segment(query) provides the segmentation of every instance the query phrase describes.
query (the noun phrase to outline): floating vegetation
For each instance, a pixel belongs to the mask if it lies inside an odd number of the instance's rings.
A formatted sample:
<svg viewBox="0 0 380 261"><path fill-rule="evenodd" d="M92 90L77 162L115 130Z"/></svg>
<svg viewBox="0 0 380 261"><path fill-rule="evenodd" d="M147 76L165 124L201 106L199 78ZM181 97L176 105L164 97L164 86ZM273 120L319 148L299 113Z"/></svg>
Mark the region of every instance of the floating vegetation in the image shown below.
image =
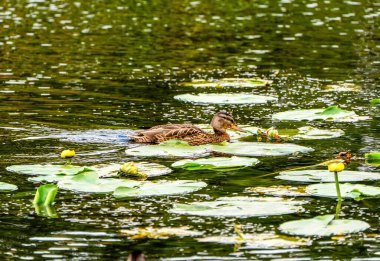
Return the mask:
<svg viewBox="0 0 380 261"><path fill-rule="evenodd" d="M34 198L33 204L38 205L42 205L46 206L50 205L54 202L58 189L57 185L53 184L46 184L38 187Z"/></svg>
<svg viewBox="0 0 380 261"><path fill-rule="evenodd" d="M366 153L365 156L366 163L367 163L373 166L380 166L380 152L373 152L369 153Z"/></svg>
<svg viewBox="0 0 380 261"><path fill-rule="evenodd" d="M362 90L361 86L351 83L340 83L336 84L326 85L325 90L329 91L344 92L359 92Z"/></svg>
<svg viewBox="0 0 380 261"><path fill-rule="evenodd" d="M150 145L140 146L133 148L128 149L125 151L127 155L133 156L150 157L180 157L189 158L202 156L206 156L210 154L210 152L207 146L192 146L187 143L183 141L177 140L168 140L170 141L163 142L157 145Z"/></svg>
<svg viewBox="0 0 380 261"><path fill-rule="evenodd" d="M358 184L342 183L344 184L340 184L340 191L342 198L351 198L356 200L360 200L368 198L375 198L380 197L380 188L378 187L366 185ZM337 197L337 193L335 183L324 183L320 184L315 184L307 186L305 190L307 193L313 196L328 197L333 197L331 198ZM340 177L344 175L343 173Z"/></svg>
<svg viewBox="0 0 380 261"><path fill-rule="evenodd" d="M239 156L282 156L291 155L297 153L306 153L314 150L311 148L302 146L289 143L277 144L272 143L250 142L238 142L234 143L227 143L219 145L213 145L209 147L212 151L224 153Z"/></svg>
<svg viewBox="0 0 380 261"><path fill-rule="evenodd" d="M90 167L86 166L64 165L41 164L29 164L27 165L14 165L6 167L6 170L20 174L31 175L77 175L77 174L89 171L93 171L94 169Z"/></svg>
<svg viewBox="0 0 380 261"><path fill-rule="evenodd" d="M145 228L138 227L140 228L126 229L120 230L121 234L126 236L130 239L134 240L147 239L145 238L152 239L166 239L172 237L195 237L200 236L204 233L198 231L190 230L189 227L165 227L161 228L153 227L143 227Z"/></svg>
<svg viewBox="0 0 380 261"><path fill-rule="evenodd" d="M248 234L243 237L231 236L213 236L201 238L197 239L197 241L202 242L216 243L225 244L243 244L250 248L264 249L281 248L291 248L310 245L312 241L310 240L299 238L273 234L269 233L265 233L261 234Z"/></svg>
<svg viewBox="0 0 380 261"><path fill-rule="evenodd" d="M355 112L351 111L343 110L336 106L331 106L324 109L311 109L307 110L303 109L299 110L294 110L282 112L277 113L272 115L272 119L277 120L300 121L325 120L329 121L344 122L353 122L361 120L366 120L370 118L363 116L358 116Z"/></svg>
<svg viewBox="0 0 380 261"><path fill-rule="evenodd" d="M246 192L254 194L263 195L275 196L282 197L294 197L305 196L309 196L311 195L305 192L305 187L303 186L293 187L295 186L279 185L273 185L275 186L263 187L250 187L245 190Z"/></svg>
<svg viewBox="0 0 380 261"><path fill-rule="evenodd" d="M235 170L251 166L258 164L259 160L255 158L239 157L234 156L232 157L216 157L201 159L194 159L196 160L187 159L178 161L172 164L172 167L177 168L181 168L187 170L203 170L208 169L206 170L223 171L228 171Z"/></svg>
<svg viewBox="0 0 380 261"><path fill-rule="evenodd" d="M144 174L144 176L148 178L166 175L172 172L173 171L169 168L163 165L155 163L147 162L133 162L133 163L136 167L138 172ZM112 177L115 178L121 176L121 177L125 176L121 173L120 172L120 168L124 165L122 164L118 164L113 163L109 164L104 164L96 165L92 167L99 175L100 178L108 178ZM125 163L123 164L129 164L127 163L129 162Z"/></svg>
<svg viewBox="0 0 380 261"><path fill-rule="evenodd" d="M303 211L302 204L307 203L304 201L287 200L282 198L268 197L223 197L214 201L196 202L185 204L175 204L173 208L169 212L177 214L202 216L239 217L261 216L278 215L288 214Z"/></svg>
<svg viewBox="0 0 380 261"><path fill-rule="evenodd" d="M291 235L306 236L317 236L321 237L335 235L341 235L355 233L363 231L369 228L370 226L369 224L363 221L358 220L338 219L334 219L334 215L325 215L321 216L317 216L313 218L290 221L284 223L279 226L279 230L283 233Z"/></svg>
<svg viewBox="0 0 380 261"><path fill-rule="evenodd" d="M292 181L305 182L334 182L334 175L327 170L320 170L312 169L310 170L286 171L280 172L276 178L284 180ZM355 182L373 180L380 180L380 173L373 172L355 171L344 171L344 174L339 176L339 180L343 182Z"/></svg>
<svg viewBox="0 0 380 261"><path fill-rule="evenodd" d="M114 197L119 199L126 198L144 197L153 196L174 195L191 193L201 189L208 185L204 182L199 182L188 180L177 180L175 181L162 180L158 181L144 181L137 185L131 186L125 186L121 185L116 188L113 194Z"/></svg>
<svg viewBox="0 0 380 261"><path fill-rule="evenodd" d="M19 188L16 185L4 182L0 182L0 192L4 192L17 190Z"/></svg>
<svg viewBox="0 0 380 261"><path fill-rule="evenodd" d="M240 87L253 88L261 86L265 86L269 85L273 82L272 81L263 79L255 78L224 78L220 79L207 80L203 79L195 79L190 82L184 82L179 85L187 87L204 88L206 87L215 88L231 87L235 87L239 88Z"/></svg>
<svg viewBox="0 0 380 261"><path fill-rule="evenodd" d="M177 95L173 98L181 101L194 103L199 104L262 104L266 103L270 101L277 101L276 97L260 95L255 95L247 93L202 93L198 94L187 94Z"/></svg>
<svg viewBox="0 0 380 261"><path fill-rule="evenodd" d="M373 99L370 101L371 105L379 105L380 103L380 98L375 98L377 99Z"/></svg>

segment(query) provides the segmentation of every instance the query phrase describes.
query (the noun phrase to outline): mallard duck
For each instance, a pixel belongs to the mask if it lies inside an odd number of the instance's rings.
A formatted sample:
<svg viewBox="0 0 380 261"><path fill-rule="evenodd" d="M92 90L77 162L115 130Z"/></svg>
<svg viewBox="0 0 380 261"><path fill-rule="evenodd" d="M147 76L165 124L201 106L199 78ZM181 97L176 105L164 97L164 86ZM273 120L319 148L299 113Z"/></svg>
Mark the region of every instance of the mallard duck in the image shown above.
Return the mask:
<svg viewBox="0 0 380 261"><path fill-rule="evenodd" d="M158 143L172 139L177 139L185 141L191 145L200 145L204 144L217 143L230 140L230 137L227 132L227 129L230 129L244 132L244 130L237 126L231 114L223 111L219 111L214 115L211 121L211 125L215 133L211 134L191 124L174 124L158 125L146 130L139 131L130 136L131 140L142 143Z"/></svg>

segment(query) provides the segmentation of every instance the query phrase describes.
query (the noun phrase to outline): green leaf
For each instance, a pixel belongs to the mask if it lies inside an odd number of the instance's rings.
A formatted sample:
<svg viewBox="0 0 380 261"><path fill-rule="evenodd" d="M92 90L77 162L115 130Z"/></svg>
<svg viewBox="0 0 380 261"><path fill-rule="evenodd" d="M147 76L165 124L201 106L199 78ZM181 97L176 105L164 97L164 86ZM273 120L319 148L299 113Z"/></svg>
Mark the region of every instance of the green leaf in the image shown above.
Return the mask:
<svg viewBox="0 0 380 261"><path fill-rule="evenodd" d="M247 93L201 93L199 94L184 94L175 96L173 98L181 101L194 103L201 104L262 104L266 103L270 101L277 101L277 97L259 95L255 95Z"/></svg>
<svg viewBox="0 0 380 261"><path fill-rule="evenodd" d="M366 163L367 163L373 166L380 166L380 152L373 152L369 153L366 153L365 155Z"/></svg>
<svg viewBox="0 0 380 261"><path fill-rule="evenodd" d="M237 157L235 156L230 158L226 157L217 157L202 159L197 159L193 160L189 159L183 160L178 161L172 164L172 167L177 168L182 168L188 170L206 170L204 169L219 171L227 171L234 170L256 165L260 161L254 158L242 157Z"/></svg>
<svg viewBox="0 0 380 261"><path fill-rule="evenodd" d="M58 189L57 185L53 184L46 184L39 187L38 187L35 195L33 203L39 205L43 204L42 205L46 206L50 205L54 202Z"/></svg>
<svg viewBox="0 0 380 261"><path fill-rule="evenodd" d="M155 163L145 162L135 162L133 163L137 166L139 174L140 173L144 173L145 174L147 178L160 176L165 175L166 175L172 172L173 171L169 168L163 165ZM116 163L113 163L109 164L102 164L93 166L92 168L94 168L101 178L108 177L117 177L119 176L120 168L123 164L124 163L114 164Z"/></svg>
<svg viewBox="0 0 380 261"><path fill-rule="evenodd" d="M57 183L58 187L67 190L71 190L76 192L93 193L109 193L113 192L116 188L120 186L129 187L133 187L139 185L140 181L121 179L116 179L112 178L102 179L99 178L97 173L92 172L85 173L79 174L69 179L62 180Z"/></svg>
<svg viewBox="0 0 380 261"><path fill-rule="evenodd" d="M33 175L75 175L84 172L90 171L94 170L90 167L85 166L65 165L61 165L41 164L34 164L30 165L17 165L7 166L6 170L18 173L18 174Z"/></svg>
<svg viewBox="0 0 380 261"><path fill-rule="evenodd" d="M327 236L347 234L356 233L367 229L371 226L364 221L343 219L334 220L334 215L326 215L322 216L318 216L310 219L305 219L290 221L283 223L279 226L279 230L283 233L292 235L305 236L318 236L322 237Z"/></svg>
<svg viewBox="0 0 380 261"><path fill-rule="evenodd" d="M334 174L326 170L317 170L312 170L287 171L279 172L280 175L276 176L276 178L284 180L292 181L305 182L334 182ZM339 182L353 182L373 180L380 180L380 173L372 172L357 171L353 171L345 170L339 174Z"/></svg>
<svg viewBox="0 0 380 261"><path fill-rule="evenodd" d="M121 186L116 188L113 194L115 198L130 198L139 197L158 196L169 195L184 194L193 192L202 189L208 185L204 182L197 182L188 180L166 181L159 181L152 182L148 181L144 181L137 185L133 187L127 187Z"/></svg>
<svg viewBox="0 0 380 261"><path fill-rule="evenodd" d="M208 81L209 80L199 79L194 79L193 81L189 82L184 82L179 85L187 87L204 88L208 88L206 87L214 88L233 87L237 88L241 87L250 88L254 88L254 87L270 85L273 81L263 79L253 78L221 78L223 79L219 79Z"/></svg>
<svg viewBox="0 0 380 261"><path fill-rule="evenodd" d="M195 202L187 204L175 204L173 209L170 210L171 213L187 215L208 216L238 217L263 216L288 214L303 211L303 207L299 206L307 202L303 201L287 200L286 199L265 197L267 198L251 197L224 197L213 201L199 202Z"/></svg>
<svg viewBox="0 0 380 261"><path fill-rule="evenodd" d="M19 188L15 185L8 183L4 182L0 182L0 192L13 191L18 189Z"/></svg>
<svg viewBox="0 0 380 261"><path fill-rule="evenodd" d="M380 187L371 186L359 184L344 183L340 185L341 194L343 198L351 198L357 200L361 200L367 198L380 197ZM328 197L337 197L335 183L323 183L321 184L316 184L310 185L306 187L306 192L313 196Z"/></svg>
<svg viewBox="0 0 380 261"><path fill-rule="evenodd" d="M376 105L380 104L380 98L375 98L377 99L373 99L370 101L371 105Z"/></svg>
<svg viewBox="0 0 380 261"><path fill-rule="evenodd" d="M301 121L324 120L328 121L343 122L353 122L361 120L366 120L370 117L362 116L358 116L355 112L351 111L342 110L335 106L331 106L325 109L311 109L307 110L303 109L297 110L293 110L282 112L277 113L272 115L272 119L275 120Z"/></svg>
<svg viewBox="0 0 380 261"><path fill-rule="evenodd" d="M234 143L228 143L225 145L211 145L210 149L214 151L239 156L284 156L289 155L300 152L301 153L305 153L313 151L313 149L308 147L301 146L289 143L277 144L271 143L249 142L238 142Z"/></svg>
<svg viewBox="0 0 380 261"><path fill-rule="evenodd" d="M272 185L274 186L264 187L250 187L245 190L246 192L254 194L263 195L267 195L281 197L285 197L283 196L290 197L309 196L309 194L305 192L305 187L296 187L284 185Z"/></svg>
<svg viewBox="0 0 380 261"><path fill-rule="evenodd" d="M338 115L343 113L344 114L349 112L350 111L340 109L339 107L335 106L329 106L329 107L325 109L321 112L317 113L318 114L331 116L332 115Z"/></svg>

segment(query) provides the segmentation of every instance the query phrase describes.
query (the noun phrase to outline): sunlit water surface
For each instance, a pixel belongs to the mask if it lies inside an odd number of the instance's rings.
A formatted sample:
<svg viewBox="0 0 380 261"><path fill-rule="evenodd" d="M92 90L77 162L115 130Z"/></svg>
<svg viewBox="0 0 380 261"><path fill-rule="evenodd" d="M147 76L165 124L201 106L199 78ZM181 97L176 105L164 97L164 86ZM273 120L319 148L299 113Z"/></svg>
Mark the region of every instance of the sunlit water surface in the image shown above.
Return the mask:
<svg viewBox="0 0 380 261"><path fill-rule="evenodd" d="M293 184L260 175L287 168L313 164L332 158L338 151L349 150L357 157L349 168L374 172L377 168L364 164L363 153L380 149L379 109L369 105L369 99L380 97L380 4L375 1L305 1L242 1L166 1L82 1L6 0L0 7L0 180L19 185L19 191L0 194L0 259L41 260L126 260L132 251L142 251L147 260L277 260L380 259L379 199L356 202L349 200L343 202L342 217L360 219L369 223L372 227L363 233L338 238L315 238L310 246L285 249L255 249L230 245L201 243L189 238L131 240L120 233L121 229L149 226L165 227L187 226L206 235L234 235L233 224L240 223L245 234L277 232L277 227L285 221L335 212L335 200L310 198L305 212L299 214L256 218L225 218L180 216L168 213L173 203L212 199L220 196L245 195L244 189L249 186L264 186L276 184ZM36 184L27 181L27 177L5 171L5 167L14 164L61 162L57 155L64 148L75 148L78 155L74 162L88 165L133 160L125 155L124 148L131 146L126 135L131 130L164 123L208 123L213 113L220 110L232 111L238 123L265 127L290 128L306 124L271 122L271 114L289 109L325 107L332 104L370 116L370 120L353 123L313 122L312 126L344 129L346 136L331 140L297 142L315 149L314 153L277 158L260 158L261 164L256 167L227 173L174 171L167 179L193 179L208 182L208 187L193 194L119 201L108 195L78 194L60 190L54 207L60 218L52 219L36 216L32 202ZM196 78L215 79L225 77L259 77L273 80L272 86L253 88L226 88L225 91L277 95L280 102L262 105L195 105L174 100L173 95L191 92L213 91L180 86L179 83ZM325 85L345 83L355 83L362 89L358 92L325 91ZM151 159L168 167L174 159Z"/></svg>

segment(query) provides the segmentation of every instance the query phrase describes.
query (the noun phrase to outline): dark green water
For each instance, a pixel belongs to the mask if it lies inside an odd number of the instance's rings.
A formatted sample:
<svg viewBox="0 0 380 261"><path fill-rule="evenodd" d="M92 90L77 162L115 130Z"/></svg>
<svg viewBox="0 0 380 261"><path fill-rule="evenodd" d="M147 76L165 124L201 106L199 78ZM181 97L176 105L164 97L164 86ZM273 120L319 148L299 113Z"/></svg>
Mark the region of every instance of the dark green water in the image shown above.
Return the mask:
<svg viewBox="0 0 380 261"><path fill-rule="evenodd" d="M142 250L148 260L271 260L318 260L380 259L379 200L343 201L342 213L344 217L364 220L372 226L369 230L338 241L330 238L314 239L311 246L289 249L265 249L235 248L231 245L198 243L190 238L180 239L132 241L120 234L119 230L140 226L188 226L209 235L233 235L233 224L240 223L245 234L275 231L283 221L335 212L335 200L311 198L305 213L283 216L245 219L178 216L166 212L174 202L188 202L229 195L245 195L245 187L288 183L268 177L254 178L263 174L290 167L317 163L330 158L339 151L350 150L357 156L350 169L371 171L377 169L364 163L363 153L380 149L379 109L369 106L369 99L380 97L380 4L367 0L345 1L292 1L221 1L83 1L3 0L0 10L0 181L18 184L18 192L0 194L0 255L2 260L126 260L130 252ZM339 127L347 133L344 137L331 140L298 142L316 149L312 154L275 158L260 158L262 163L258 167L226 173L174 171L168 179L194 179L206 181L210 186L198 192L186 195L123 201L118 201L110 196L98 196L59 191L55 208L60 218L51 219L35 216L32 201L36 185L27 181L27 177L5 171L5 167L13 164L59 162L58 153L64 148L75 148L78 154L77 160L87 165L132 160L123 153L129 143L118 138L121 129L129 130L169 122L208 123L213 113L222 109L232 111L238 123L267 127L293 127L301 124L271 122L272 113L289 109L323 107L334 104L355 111L361 115L369 115L373 119L356 123L312 123L318 127ZM181 93L206 91L177 85L193 78L256 77L273 80L272 86L253 89L226 88L230 92L248 92L277 95L280 102L273 104L249 106L243 105L192 105L173 100L173 96ZM343 82L353 83L362 87L360 92L325 92L324 86ZM152 159L169 166L174 160ZM105 136L99 136L99 129L110 129ZM40 139L24 139L51 136L56 137Z"/></svg>

